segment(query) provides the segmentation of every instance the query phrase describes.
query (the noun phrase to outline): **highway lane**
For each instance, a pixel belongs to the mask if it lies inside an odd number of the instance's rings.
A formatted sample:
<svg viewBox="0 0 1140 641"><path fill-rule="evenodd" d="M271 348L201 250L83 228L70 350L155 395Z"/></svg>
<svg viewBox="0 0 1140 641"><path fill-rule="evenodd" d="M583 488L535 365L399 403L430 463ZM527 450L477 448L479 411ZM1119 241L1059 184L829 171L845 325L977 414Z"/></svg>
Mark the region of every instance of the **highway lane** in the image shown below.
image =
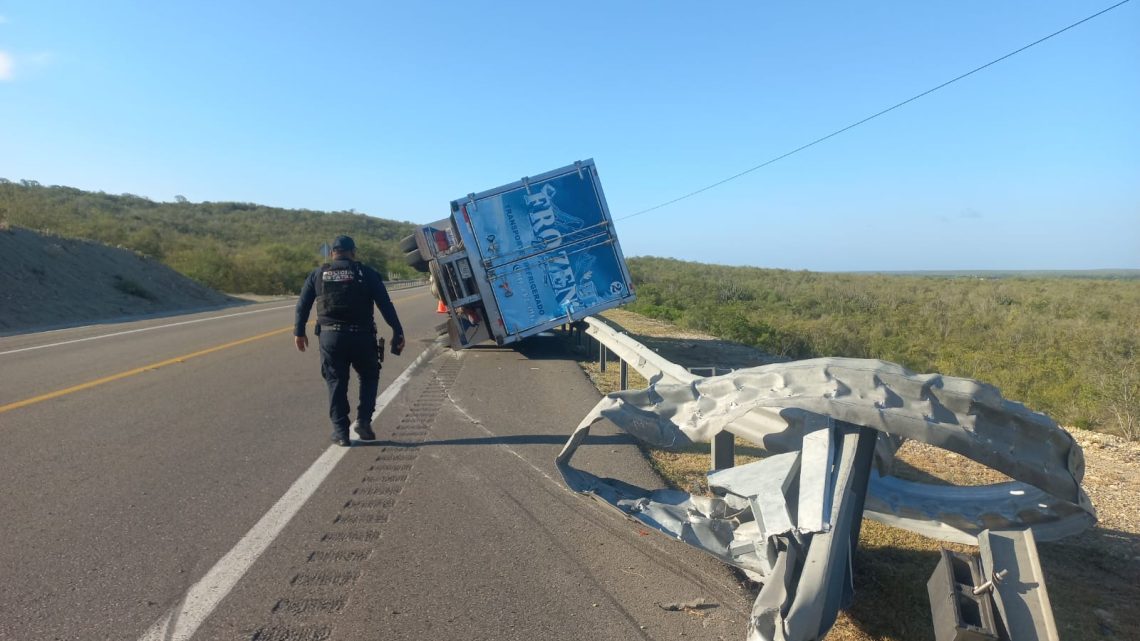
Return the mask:
<svg viewBox="0 0 1140 641"><path fill-rule="evenodd" d="M597 392L557 339L531 341L519 350L489 346L439 356L380 417L377 444L354 449L198 633L201 639L467 640L694 639L742 638L752 599L722 564L680 543L655 534L564 487L552 461L575 424L598 399ZM661 484L635 444L603 421L574 461L590 471L655 488ZM689 602L704 598L710 608L693 612L665 611L660 604Z"/></svg>
<svg viewBox="0 0 1140 641"><path fill-rule="evenodd" d="M140 633L226 552L328 446L327 403L316 350L297 354L286 331L48 400L0 413L0 483L5 489L0 516L0 639L53 639L125 638ZM170 318L55 332L0 339L1 406L291 326L292 306L288 300L282 309L18 352L12 350L172 323ZM382 371L382 389L434 338L433 325L439 322L425 289L392 292L409 338L409 349ZM283 304L271 303L211 313L218 316Z"/></svg>
<svg viewBox="0 0 1140 641"><path fill-rule="evenodd" d="M242 305L195 314L136 320L128 322L99 324L53 331L0 337L0 362L5 370L20 373L14 380L6 380L0 391L0 405L40 392L55 381L70 383L85 381L110 373L130 369L130 365L159 361L163 355L171 356L195 351L203 346L217 344L226 331L237 332L244 328L238 324L245 320L245 327L270 329L249 317L270 314L290 306L292 301L284 299L273 303ZM218 335L216 325L224 322L228 328ZM108 341L118 346L117 350L108 350L105 345ZM278 320L284 316L276 314Z"/></svg>
<svg viewBox="0 0 1140 641"><path fill-rule="evenodd" d="M445 351L410 379L376 422L382 443L348 450L300 511L217 602L198 609L199 623L175 622L166 628L170 639L597 639L734 638L741 634L751 600L724 566L676 542L650 534L562 487L552 460L578 419L597 401L597 392L557 342L539 341L517 351L487 346L457 354ZM184 612L183 599L201 578L209 576L304 474L328 455L325 396L314 351L297 355L286 331L0 414L0 481L7 489L0 513L0 639L142 639L172 612ZM291 308L1 355L0 380L19 370L37 373L35 383L6 400L82 382L82 376L60 380L32 355L67 364L71 348L83 362L115 358L115 367L93 365L88 375L101 376L288 327ZM652 487L660 484L632 442L599 423L594 440L574 460L588 469ZM440 318L421 289L393 293L410 339L409 350L383 370L381 390L430 342ZM700 597L718 605L696 613L665 611L657 605ZM27 346L61 342L59 334L39 337ZM105 342L105 357L88 346Z"/></svg>
<svg viewBox="0 0 1140 641"><path fill-rule="evenodd" d="M0 406L56 390L208 349L225 343L291 327L294 300L281 300L177 317L156 318L119 324L96 325L42 333L0 337L0 373L4 373L0 394ZM424 288L392 292L393 301L420 301L426 308L429 295Z"/></svg>

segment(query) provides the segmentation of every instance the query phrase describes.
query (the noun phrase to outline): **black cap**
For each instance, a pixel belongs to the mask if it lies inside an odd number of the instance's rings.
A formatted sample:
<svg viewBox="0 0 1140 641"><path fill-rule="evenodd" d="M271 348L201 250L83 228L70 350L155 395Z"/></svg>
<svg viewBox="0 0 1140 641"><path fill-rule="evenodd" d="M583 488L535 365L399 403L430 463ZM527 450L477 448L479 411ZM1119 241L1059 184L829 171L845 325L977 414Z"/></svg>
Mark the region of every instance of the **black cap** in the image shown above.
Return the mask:
<svg viewBox="0 0 1140 641"><path fill-rule="evenodd" d="M331 249L334 251L341 251L345 252L354 251L356 247L352 238L342 234L334 239Z"/></svg>

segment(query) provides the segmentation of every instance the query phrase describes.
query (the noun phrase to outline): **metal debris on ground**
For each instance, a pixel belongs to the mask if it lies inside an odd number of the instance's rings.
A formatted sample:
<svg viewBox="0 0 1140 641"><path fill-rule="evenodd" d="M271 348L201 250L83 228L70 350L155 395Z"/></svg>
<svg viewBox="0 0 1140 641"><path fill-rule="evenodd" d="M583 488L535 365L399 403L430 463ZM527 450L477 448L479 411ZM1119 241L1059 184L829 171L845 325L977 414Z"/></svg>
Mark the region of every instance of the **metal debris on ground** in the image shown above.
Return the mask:
<svg viewBox="0 0 1140 641"><path fill-rule="evenodd" d="M1080 485L1084 470L1083 452L1070 435L1049 418L1003 398L996 388L969 379L911 373L898 365L877 360L826 358L760 366L713 377L655 376L647 389L620 391L607 395L581 422L558 457L559 470L570 489L590 495L644 524L700 549L740 569L762 585L748 630L748 641L807 641L823 638L854 595L851 565L862 516L938 539L976 545L983 531L1031 531L1038 540L1051 540L1078 533L1095 523L1095 510ZM709 474L710 497L668 489L647 490L572 467L569 462L595 422L605 419L654 448L676 449L711 441L724 431L749 441L770 454L766 459ZM1006 474L1013 482L977 487L942 487L907 481L887 475L895 452L906 438L932 444L957 453ZM660 372L676 372L664 364L654 364Z"/></svg>

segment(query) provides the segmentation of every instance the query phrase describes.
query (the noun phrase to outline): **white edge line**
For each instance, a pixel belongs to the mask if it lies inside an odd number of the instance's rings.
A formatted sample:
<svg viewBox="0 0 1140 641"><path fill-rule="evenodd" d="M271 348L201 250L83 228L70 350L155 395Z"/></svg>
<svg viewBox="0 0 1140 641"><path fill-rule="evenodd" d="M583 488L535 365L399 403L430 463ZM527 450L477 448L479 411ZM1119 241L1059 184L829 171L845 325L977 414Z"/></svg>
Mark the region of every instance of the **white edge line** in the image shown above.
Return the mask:
<svg viewBox="0 0 1140 641"><path fill-rule="evenodd" d="M155 623L140 637L138 641L185 641L191 638L200 626L280 533L350 449L332 444L244 536L241 540L210 569L203 578L194 584L179 603ZM418 369L442 350L443 341L436 341L417 357L378 398L374 420L407 383Z"/></svg>
<svg viewBox="0 0 1140 641"><path fill-rule="evenodd" d="M255 310L224 315L190 320L106 334L35 346L0 352L0 356L41 349L113 337L148 331L197 323L265 312L291 308L295 308L295 305L282 306Z"/></svg>
<svg viewBox="0 0 1140 641"><path fill-rule="evenodd" d="M386 406L400 391L424 362L430 360L442 351L446 336L436 340L409 365L377 398L376 408L371 418L374 422Z"/></svg>

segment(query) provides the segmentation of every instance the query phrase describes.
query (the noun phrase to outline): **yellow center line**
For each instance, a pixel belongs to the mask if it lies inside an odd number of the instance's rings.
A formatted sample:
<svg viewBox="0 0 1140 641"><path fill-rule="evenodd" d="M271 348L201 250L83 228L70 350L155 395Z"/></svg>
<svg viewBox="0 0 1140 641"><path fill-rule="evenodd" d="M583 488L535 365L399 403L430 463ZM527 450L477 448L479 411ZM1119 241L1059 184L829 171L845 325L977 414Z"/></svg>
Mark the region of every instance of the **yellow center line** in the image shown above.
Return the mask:
<svg viewBox="0 0 1140 641"><path fill-rule="evenodd" d="M148 365L97 379L49 393L4 405L0 405L0 413L2 413L90 388L132 376L146 371L158 369L172 364L181 363L187 360L290 331L294 328L290 326L254 336L234 341Z"/></svg>

